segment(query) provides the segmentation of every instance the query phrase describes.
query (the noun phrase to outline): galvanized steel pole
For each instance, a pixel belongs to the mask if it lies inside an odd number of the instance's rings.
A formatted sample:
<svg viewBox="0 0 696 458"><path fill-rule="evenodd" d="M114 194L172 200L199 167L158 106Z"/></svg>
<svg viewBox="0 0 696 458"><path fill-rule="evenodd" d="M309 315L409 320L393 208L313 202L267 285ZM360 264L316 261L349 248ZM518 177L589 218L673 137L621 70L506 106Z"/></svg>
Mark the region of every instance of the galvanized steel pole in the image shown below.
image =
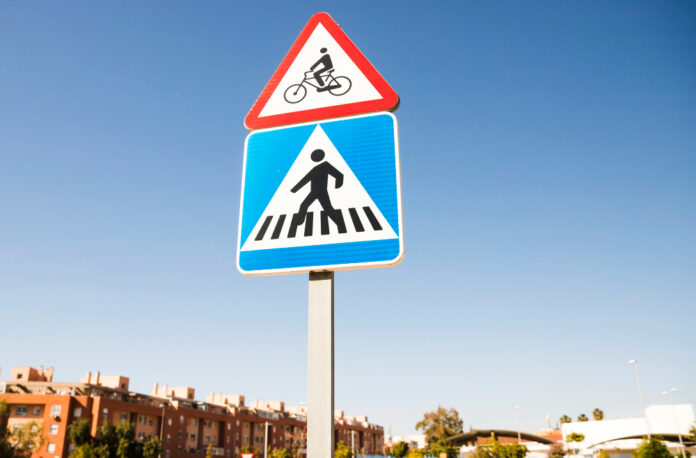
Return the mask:
<svg viewBox="0 0 696 458"><path fill-rule="evenodd" d="M307 446L308 458L334 458L334 298L334 272L309 272L308 347L308 393Z"/></svg>

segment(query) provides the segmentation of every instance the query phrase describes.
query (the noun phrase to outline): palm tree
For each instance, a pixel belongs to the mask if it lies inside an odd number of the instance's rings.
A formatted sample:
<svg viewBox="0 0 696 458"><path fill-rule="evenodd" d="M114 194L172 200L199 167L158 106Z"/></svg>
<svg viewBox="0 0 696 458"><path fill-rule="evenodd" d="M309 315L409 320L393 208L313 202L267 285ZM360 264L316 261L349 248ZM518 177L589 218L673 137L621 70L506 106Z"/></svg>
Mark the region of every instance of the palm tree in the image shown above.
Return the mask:
<svg viewBox="0 0 696 458"><path fill-rule="evenodd" d="M592 413L594 420L599 421L603 419L604 417L604 412L600 409L599 408L595 408Z"/></svg>
<svg viewBox="0 0 696 458"><path fill-rule="evenodd" d="M583 422L588 421L588 417L583 413L583 414L578 415L577 421L579 422Z"/></svg>
<svg viewBox="0 0 696 458"><path fill-rule="evenodd" d="M572 420L569 416L564 414L564 415L560 417L560 420L559 420L561 424L566 423L570 423Z"/></svg>

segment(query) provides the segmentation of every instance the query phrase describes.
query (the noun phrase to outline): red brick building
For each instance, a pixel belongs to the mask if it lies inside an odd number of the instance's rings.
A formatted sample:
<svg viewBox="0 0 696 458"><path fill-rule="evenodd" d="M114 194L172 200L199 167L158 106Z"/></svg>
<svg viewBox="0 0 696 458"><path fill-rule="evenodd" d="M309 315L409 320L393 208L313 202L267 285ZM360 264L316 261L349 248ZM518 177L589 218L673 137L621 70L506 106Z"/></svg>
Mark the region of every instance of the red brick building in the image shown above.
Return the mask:
<svg viewBox="0 0 696 458"><path fill-rule="evenodd" d="M282 448L303 452L306 442L306 410L302 407L286 408L283 402L255 401L247 407L241 394L227 396L211 394L205 402L195 400L194 388L159 386L155 384L151 396L129 391L129 378L120 376L101 377L99 373L89 374L78 383L53 382L53 369L46 370L27 367L14 367L9 381L0 382L0 399L4 399L10 406L9 429L19 424L34 421L42 428L44 440L34 457L67 458L73 448L67 433L67 426L76 419L85 418L90 422L92 435L96 434L100 426L106 421L116 424L127 420L135 425L136 439L141 440L156 437L162 440L163 457L202 457L211 444L214 456L237 457L241 447L248 446L263 451L265 440L271 449ZM335 440L370 454L382 454L385 433L381 426L368 423L366 417L348 417L337 411L335 422Z"/></svg>

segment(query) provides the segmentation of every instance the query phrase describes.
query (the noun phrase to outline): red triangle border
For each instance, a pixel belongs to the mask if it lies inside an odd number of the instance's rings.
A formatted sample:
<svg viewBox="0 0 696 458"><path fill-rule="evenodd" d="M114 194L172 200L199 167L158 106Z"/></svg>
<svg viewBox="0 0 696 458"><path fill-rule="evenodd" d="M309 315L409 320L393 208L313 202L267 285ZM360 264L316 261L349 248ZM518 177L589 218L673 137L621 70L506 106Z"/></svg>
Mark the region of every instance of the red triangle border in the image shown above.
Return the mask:
<svg viewBox="0 0 696 458"><path fill-rule="evenodd" d="M267 128L359 114L381 111L393 111L398 107L399 98L394 90L367 59L328 13L320 12L312 16L266 85L244 120L245 127L249 130ZM305 110L269 116L258 117L273 93L318 24L322 25L343 49L382 97L379 99Z"/></svg>

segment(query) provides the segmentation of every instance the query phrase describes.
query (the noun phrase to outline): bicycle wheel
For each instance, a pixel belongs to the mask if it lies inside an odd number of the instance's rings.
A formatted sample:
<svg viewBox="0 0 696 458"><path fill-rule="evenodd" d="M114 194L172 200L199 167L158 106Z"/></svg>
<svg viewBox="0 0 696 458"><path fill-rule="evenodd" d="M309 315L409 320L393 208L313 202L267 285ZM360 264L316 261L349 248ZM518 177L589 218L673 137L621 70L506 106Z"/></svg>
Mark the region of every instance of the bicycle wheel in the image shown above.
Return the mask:
<svg viewBox="0 0 696 458"><path fill-rule="evenodd" d="M306 96L307 90L302 84L295 84L290 86L285 90L284 94L284 98L287 102L292 104L300 102Z"/></svg>
<svg viewBox="0 0 696 458"><path fill-rule="evenodd" d="M352 84L350 79L344 76L339 76L334 78L330 83L332 85L340 85L334 88L328 90L332 95L339 96L343 95L348 92L351 88L351 84Z"/></svg>

